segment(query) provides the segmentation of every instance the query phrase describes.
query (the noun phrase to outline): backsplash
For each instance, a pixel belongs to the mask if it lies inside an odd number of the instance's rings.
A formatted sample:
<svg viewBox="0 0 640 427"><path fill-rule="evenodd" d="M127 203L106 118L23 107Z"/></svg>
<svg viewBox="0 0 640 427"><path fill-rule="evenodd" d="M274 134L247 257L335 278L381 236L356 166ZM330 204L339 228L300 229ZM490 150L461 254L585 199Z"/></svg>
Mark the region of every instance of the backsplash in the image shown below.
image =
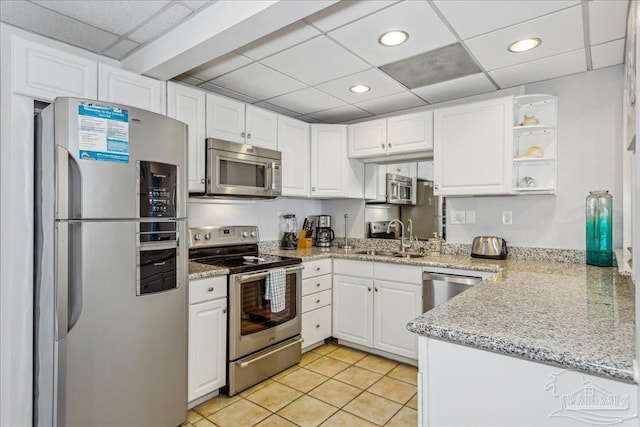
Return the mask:
<svg viewBox="0 0 640 427"><path fill-rule="evenodd" d="M508 249L508 259L522 259L559 262L568 263L585 263L586 255L584 250L545 248L541 248L510 246ZM349 238L348 242L355 248L367 248L383 250L396 250L400 247L398 240L386 239L356 238ZM443 243L442 253L446 255L453 255L470 256L471 244ZM259 250L264 251L278 249L280 246L280 240L262 241L259 244ZM421 249L427 250L427 241L420 241L413 243L409 251L418 251ZM344 238L337 238L332 244L336 246L344 244Z"/></svg>

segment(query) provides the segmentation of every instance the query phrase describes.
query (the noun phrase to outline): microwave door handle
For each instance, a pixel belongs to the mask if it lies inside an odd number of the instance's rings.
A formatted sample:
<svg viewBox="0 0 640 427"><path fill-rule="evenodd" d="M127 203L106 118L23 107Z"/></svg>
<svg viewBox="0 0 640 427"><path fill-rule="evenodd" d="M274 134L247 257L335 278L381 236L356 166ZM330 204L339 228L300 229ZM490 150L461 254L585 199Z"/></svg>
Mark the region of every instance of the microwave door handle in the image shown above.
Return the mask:
<svg viewBox="0 0 640 427"><path fill-rule="evenodd" d="M273 179L272 164L273 163L268 162L265 164L264 173L265 173L264 180L264 190L267 191L271 189Z"/></svg>

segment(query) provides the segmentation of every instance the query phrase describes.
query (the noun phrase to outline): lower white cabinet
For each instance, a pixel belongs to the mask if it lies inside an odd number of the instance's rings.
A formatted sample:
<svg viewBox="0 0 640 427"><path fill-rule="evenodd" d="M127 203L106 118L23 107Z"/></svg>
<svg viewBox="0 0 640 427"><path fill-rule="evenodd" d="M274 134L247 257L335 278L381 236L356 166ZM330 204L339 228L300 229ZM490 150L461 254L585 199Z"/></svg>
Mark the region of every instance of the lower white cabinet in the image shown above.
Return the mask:
<svg viewBox="0 0 640 427"><path fill-rule="evenodd" d="M189 334L188 357L188 398L190 402L216 390L225 385L225 375L227 316L226 276L202 279L191 280L189 284Z"/></svg>
<svg viewBox="0 0 640 427"><path fill-rule="evenodd" d="M325 339L331 337L332 331L332 271L330 258L317 260L309 261L303 263L304 267L302 275L302 305L301 309L302 315L302 336L304 340L302 347L303 350L313 347L324 342Z"/></svg>
<svg viewBox="0 0 640 427"><path fill-rule="evenodd" d="M377 263L362 261L336 260L334 262L334 319L333 336L339 339L412 359L417 359L418 344L417 336L406 329L406 323L421 314L422 300L422 269L418 267L385 263Z"/></svg>

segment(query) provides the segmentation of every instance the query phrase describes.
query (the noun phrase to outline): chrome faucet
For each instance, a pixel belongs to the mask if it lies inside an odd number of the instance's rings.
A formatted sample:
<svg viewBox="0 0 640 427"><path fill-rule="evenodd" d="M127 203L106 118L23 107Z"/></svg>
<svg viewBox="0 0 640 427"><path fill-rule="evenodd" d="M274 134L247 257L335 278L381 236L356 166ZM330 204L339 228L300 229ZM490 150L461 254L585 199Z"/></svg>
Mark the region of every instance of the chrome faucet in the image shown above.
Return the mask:
<svg viewBox="0 0 640 427"><path fill-rule="evenodd" d="M406 249L410 247L411 245L411 241L410 239L410 243L406 244L405 241L405 234L404 225L401 220L396 219L394 219L389 222L387 229L387 233L391 233L391 225L395 222L397 222L401 227L401 234L400 249L400 253L404 254Z"/></svg>

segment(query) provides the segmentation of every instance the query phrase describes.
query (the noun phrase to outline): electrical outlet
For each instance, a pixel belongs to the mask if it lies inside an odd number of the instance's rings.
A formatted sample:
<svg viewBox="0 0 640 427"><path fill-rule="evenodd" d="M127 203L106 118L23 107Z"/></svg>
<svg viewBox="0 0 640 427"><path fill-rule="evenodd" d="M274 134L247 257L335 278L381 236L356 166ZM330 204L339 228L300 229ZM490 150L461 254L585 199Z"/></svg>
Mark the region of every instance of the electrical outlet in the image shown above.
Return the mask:
<svg viewBox="0 0 640 427"><path fill-rule="evenodd" d="M469 224L475 224L475 211L466 211L465 214L466 223Z"/></svg>
<svg viewBox="0 0 640 427"><path fill-rule="evenodd" d="M503 225L512 225L513 223L513 218L512 211L503 211L502 214L502 221Z"/></svg>
<svg viewBox="0 0 640 427"><path fill-rule="evenodd" d="M450 224L455 225L461 225L466 223L465 218L465 211L451 211L450 222Z"/></svg>

